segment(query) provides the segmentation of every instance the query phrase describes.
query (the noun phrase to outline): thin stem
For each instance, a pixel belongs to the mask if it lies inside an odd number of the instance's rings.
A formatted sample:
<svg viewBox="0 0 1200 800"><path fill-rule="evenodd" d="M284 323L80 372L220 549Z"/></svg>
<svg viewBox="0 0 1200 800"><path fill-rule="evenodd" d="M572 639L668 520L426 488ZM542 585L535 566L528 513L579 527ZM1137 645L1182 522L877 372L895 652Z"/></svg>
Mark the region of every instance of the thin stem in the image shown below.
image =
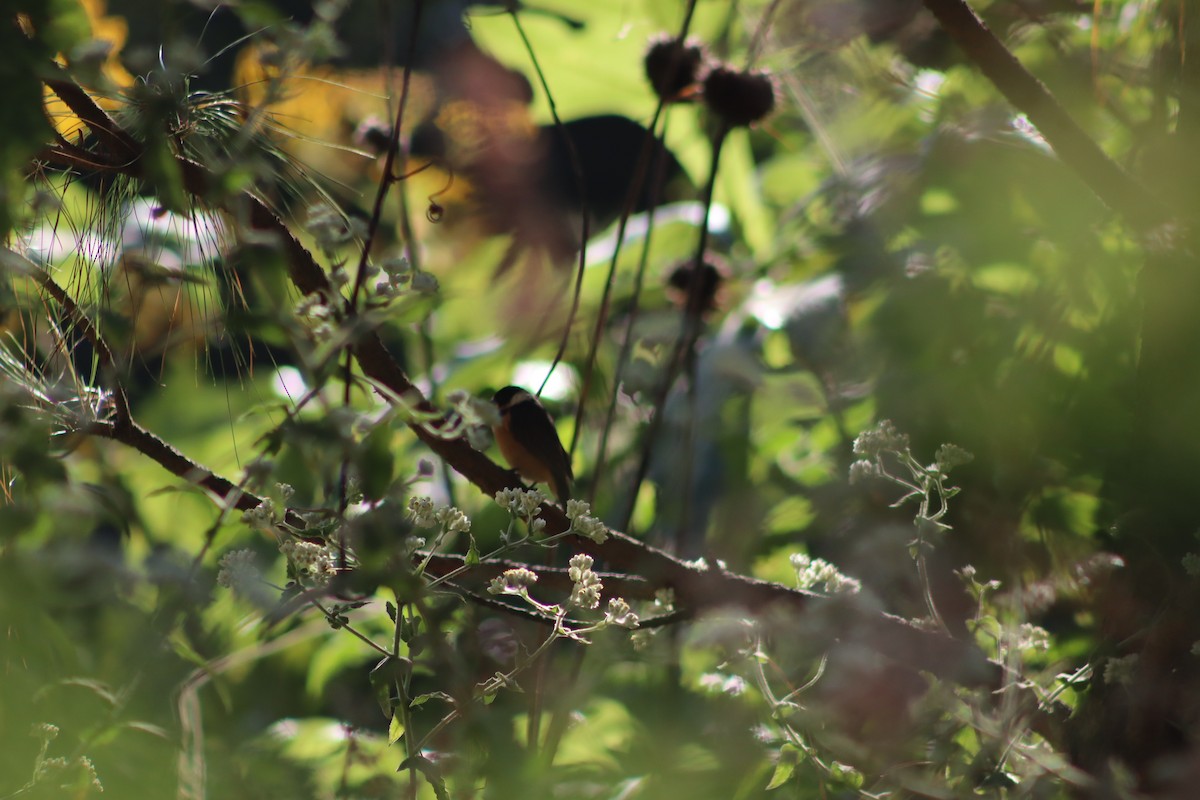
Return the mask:
<svg viewBox="0 0 1200 800"><path fill-rule="evenodd" d="M652 185L653 190L648 217L649 222L643 241L630 302L630 309L627 316L624 336L613 375L608 403L596 453L595 465L593 471L595 477L591 484L588 499L589 504L594 505L601 481L605 473L608 443L615 420L615 412L622 379L631 356L635 340L634 335L637 322L640 316L640 301L644 287L655 226L653 221L658 202L657 189L662 183L665 173L666 162L665 149L659 153ZM667 118L664 118L661 139L665 145ZM623 229L618 232L618 248L623 237ZM581 427L580 420L576 420L576 431ZM615 268L616 258L615 253L611 267ZM589 352L589 365L592 356Z"/></svg>
<svg viewBox="0 0 1200 800"><path fill-rule="evenodd" d="M384 202L391 186L396 180L396 163L399 159L402 168L405 158L400 146L400 135L410 93L412 70L410 57L403 66L401 94L388 148L371 215L368 221L368 230L356 272L354 285L348 304L350 309L355 309L365 281L370 251L378 231L382 216ZM413 10L412 25L408 53L413 53L416 49L423 9L423 0L415 0Z"/></svg>
<svg viewBox="0 0 1200 800"><path fill-rule="evenodd" d="M539 397L565 353L573 324L579 309L586 259L587 244L590 237L590 219L587 189L580 157L573 140L567 133L557 110L557 106L535 52L517 13L517 3L510 5L510 14L545 96L557 134L562 137L566 145L570 164L580 199L582 220L580 249L578 256L576 279L571 308L555 355L544 379L536 392Z"/></svg>
<svg viewBox="0 0 1200 800"><path fill-rule="evenodd" d="M390 657L391 655L388 650L382 647L365 635L356 630L353 626L346 624L341 627L366 644L381 655L385 657ZM331 617L331 612L320 604L316 599L310 601L310 604L318 609L327 619Z"/></svg>
<svg viewBox="0 0 1200 800"><path fill-rule="evenodd" d="M654 133L665 106L665 100L660 98L657 105L637 162L618 224L614 247L586 360L571 443L568 449L569 456L574 456L582 433L586 404L602 334L607 317L619 257L623 246L625 233L629 218L646 175L651 146L658 140ZM662 165L655 176L648 217L647 239L643 252L644 257L648 257L649 236L654 220L654 211L658 202L657 192L666 163L665 136L660 145L659 163ZM682 42L686 39L695 10L695 0L689 0L677 39ZM617 383L615 378L610 408L615 401ZM639 265L639 273L645 272ZM594 498L594 489L590 496Z"/></svg>
<svg viewBox="0 0 1200 800"><path fill-rule="evenodd" d="M690 278L681 334L670 358L664 365L664 373L656 393L652 415L643 444L641 456L636 473L628 491L624 512L619 519L619 528L623 530L629 529L640 488L646 477L658 432L662 425L666 401L685 356L693 351L701 330L699 314L688 314L686 310L697 306L709 229L709 219L722 148L729 129L723 125L714 136L711 157L710 172L703 201L704 214Z"/></svg>

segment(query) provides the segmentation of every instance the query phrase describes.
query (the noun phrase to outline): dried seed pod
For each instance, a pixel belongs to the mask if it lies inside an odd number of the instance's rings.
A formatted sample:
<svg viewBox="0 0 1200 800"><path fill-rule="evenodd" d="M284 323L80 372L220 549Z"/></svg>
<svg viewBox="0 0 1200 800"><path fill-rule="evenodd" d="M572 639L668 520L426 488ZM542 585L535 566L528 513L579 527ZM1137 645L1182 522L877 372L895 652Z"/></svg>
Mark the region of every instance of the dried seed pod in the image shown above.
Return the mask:
<svg viewBox="0 0 1200 800"><path fill-rule="evenodd" d="M701 45L694 40L683 41L669 36L661 36L653 39L644 57L644 66L647 77L656 94L665 102L678 101L685 90L696 82L705 58L705 53Z"/></svg>
<svg viewBox="0 0 1200 800"><path fill-rule="evenodd" d="M770 74L763 71L739 71L727 66L718 66L711 69L703 81L704 99L709 108L731 127L748 126L766 117L775 107L775 84Z"/></svg>
<svg viewBox="0 0 1200 800"><path fill-rule="evenodd" d="M360 122L353 133L352 140L355 146L363 149L377 156L385 154L391 145L392 135L392 129L390 125L375 116L371 115Z"/></svg>
<svg viewBox="0 0 1200 800"><path fill-rule="evenodd" d="M675 267L667 278L667 295L670 300L690 315L706 315L719 307L721 290L728 277L729 272L724 263L709 254L699 266L699 271L697 275L695 262L690 260Z"/></svg>

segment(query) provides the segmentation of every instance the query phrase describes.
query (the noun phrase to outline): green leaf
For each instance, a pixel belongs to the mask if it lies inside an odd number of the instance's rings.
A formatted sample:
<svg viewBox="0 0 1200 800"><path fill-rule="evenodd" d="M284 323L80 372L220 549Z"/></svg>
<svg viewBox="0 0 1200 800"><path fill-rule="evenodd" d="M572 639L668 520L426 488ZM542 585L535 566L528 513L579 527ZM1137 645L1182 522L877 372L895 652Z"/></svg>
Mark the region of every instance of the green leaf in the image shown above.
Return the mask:
<svg viewBox="0 0 1200 800"><path fill-rule="evenodd" d="M376 699L384 715L390 718L394 712L393 691L398 682L405 680L411 671L412 663L410 659L387 656L379 661L371 671L369 677L369 682L375 692Z"/></svg>
<svg viewBox="0 0 1200 800"><path fill-rule="evenodd" d="M388 739L389 745L394 744L404 736L405 732L405 727L400 714L394 712L389 724Z"/></svg>
<svg viewBox="0 0 1200 800"><path fill-rule="evenodd" d="M862 787L864 780L862 773L855 768L835 761L830 766L830 774L832 779L845 786L852 789L858 789Z"/></svg>
<svg viewBox="0 0 1200 800"><path fill-rule="evenodd" d="M310 659L306 677L306 691L310 697L319 698L329 681L344 670L361 663L363 659L363 650L362 643L352 636L334 636L326 639L316 651Z"/></svg>
<svg viewBox="0 0 1200 800"><path fill-rule="evenodd" d="M446 788L444 780L439 773L435 765L427 758L423 756L417 756L403 760L396 771L402 771L412 768L420 772L430 784L434 791L437 800L450 800L450 796Z"/></svg>
<svg viewBox="0 0 1200 800"><path fill-rule="evenodd" d="M393 437L391 428L384 423L375 427L362 443L356 460L363 493L369 500L378 500L384 497L393 480L395 459L392 448Z"/></svg>
<svg viewBox="0 0 1200 800"><path fill-rule="evenodd" d="M420 706L432 699L437 699L442 700L453 705L453 699L449 694L439 691L422 694L416 697L409 704L410 708L415 708Z"/></svg>
<svg viewBox="0 0 1200 800"><path fill-rule="evenodd" d="M766 788L770 790L781 787L791 779L797 766L804 760L804 754L799 748L791 744L784 744L780 749L775 769L770 781Z"/></svg>

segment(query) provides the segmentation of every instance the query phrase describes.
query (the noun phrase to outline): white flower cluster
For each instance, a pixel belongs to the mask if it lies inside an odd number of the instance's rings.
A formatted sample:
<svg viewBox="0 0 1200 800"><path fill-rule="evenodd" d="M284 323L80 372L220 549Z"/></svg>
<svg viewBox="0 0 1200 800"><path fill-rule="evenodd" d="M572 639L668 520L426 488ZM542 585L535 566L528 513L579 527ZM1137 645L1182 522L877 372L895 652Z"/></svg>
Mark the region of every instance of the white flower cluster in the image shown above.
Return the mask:
<svg viewBox="0 0 1200 800"><path fill-rule="evenodd" d="M1016 647L1021 650L1032 649L1047 651L1050 646L1050 634L1045 628L1029 623L1023 623L1018 627L1017 634Z"/></svg>
<svg viewBox="0 0 1200 800"><path fill-rule="evenodd" d="M532 535L543 531L547 521L537 518L541 512L540 506L548 501L548 497L536 488L531 490L515 489L505 489L496 493L495 501L517 518L525 520Z"/></svg>
<svg viewBox="0 0 1200 800"><path fill-rule="evenodd" d="M335 553L326 545L299 539L286 539L279 548L288 560L297 579L302 585L316 587L327 585L336 571L335 562Z"/></svg>
<svg viewBox="0 0 1200 800"><path fill-rule="evenodd" d="M1104 671L1104 680L1106 684L1132 685L1139 665L1140 657L1137 653L1118 658L1109 658L1106 663Z"/></svg>
<svg viewBox="0 0 1200 800"><path fill-rule="evenodd" d="M884 451L903 452L908 450L909 442L907 435L899 433L894 424L889 420L882 420L875 427L862 432L855 440L853 444L853 453L868 458L878 458Z"/></svg>
<svg viewBox="0 0 1200 800"><path fill-rule="evenodd" d="M384 298L392 298L402 293L413 278L411 265L407 258L399 257L386 259L374 273L376 279L374 285L376 293Z"/></svg>
<svg viewBox="0 0 1200 800"><path fill-rule="evenodd" d="M570 531L589 539L598 544L604 544L609 534L607 529L599 519L590 515L590 506L587 502L578 500L567 500L566 515L571 524Z"/></svg>
<svg viewBox="0 0 1200 800"><path fill-rule="evenodd" d="M255 530L271 532L281 519L274 503L270 498L266 498L255 508L244 511L241 520Z"/></svg>
<svg viewBox="0 0 1200 800"><path fill-rule="evenodd" d="M853 485L863 481L880 475L880 470L878 465L873 461L864 459L860 459L852 463L849 469L849 483Z"/></svg>
<svg viewBox="0 0 1200 800"><path fill-rule="evenodd" d="M437 524L436 509L432 499L427 497L413 497L409 499L407 512L410 519L416 527L431 528Z"/></svg>
<svg viewBox="0 0 1200 800"><path fill-rule="evenodd" d="M453 506L446 506L437 510L435 517L438 522L449 532L468 532L471 528L471 520L465 513Z"/></svg>
<svg viewBox="0 0 1200 800"><path fill-rule="evenodd" d="M861 589L861 583L857 580L844 575L833 565L823 559L815 558L800 553L791 555L790 561L797 574L798 588L809 591L822 587L826 594L855 593Z"/></svg>
<svg viewBox="0 0 1200 800"><path fill-rule="evenodd" d="M241 549L228 552L220 559L217 580L218 585L236 591L243 591L259 579L260 573L256 564L254 551L247 549Z"/></svg>
<svg viewBox="0 0 1200 800"><path fill-rule="evenodd" d="M537 488L528 490L518 489L506 489L496 492L495 501L501 506L517 517L528 518L540 515L540 506L549 499Z"/></svg>
<svg viewBox="0 0 1200 800"><path fill-rule="evenodd" d="M973 454L963 448L951 443L947 443L940 446L935 453L935 463L942 472L948 472L955 467L967 464L974 459Z"/></svg>
<svg viewBox="0 0 1200 800"><path fill-rule="evenodd" d="M745 679L737 675L729 675L716 672L706 673L700 677L699 682L701 688L712 694L723 694L731 696L739 696L745 693L748 687Z"/></svg>
<svg viewBox="0 0 1200 800"><path fill-rule="evenodd" d="M471 520L465 513L453 506L447 506L437 507L429 497L411 497L407 509L407 514L415 526L424 528L441 527L447 532L468 532L471 528Z"/></svg>
<svg viewBox="0 0 1200 800"><path fill-rule="evenodd" d="M300 299L295 307L294 315L303 327L309 331L314 340L321 341L331 337L335 329L336 316L332 308L321 294L314 292Z"/></svg>

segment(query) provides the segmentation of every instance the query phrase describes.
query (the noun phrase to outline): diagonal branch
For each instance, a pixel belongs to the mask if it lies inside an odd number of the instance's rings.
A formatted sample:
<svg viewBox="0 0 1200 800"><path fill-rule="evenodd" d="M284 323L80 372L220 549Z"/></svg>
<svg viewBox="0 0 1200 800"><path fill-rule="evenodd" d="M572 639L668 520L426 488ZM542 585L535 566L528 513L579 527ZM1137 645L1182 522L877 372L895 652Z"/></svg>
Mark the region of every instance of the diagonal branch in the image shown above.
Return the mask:
<svg viewBox="0 0 1200 800"><path fill-rule="evenodd" d="M1172 221L1172 212L1143 185L1110 158L1088 134L1077 124L1044 84L1028 71L963 0L923 0L924 4L967 56L1016 108L1025 113L1062 161L1074 170L1107 206L1144 234Z"/></svg>
<svg viewBox="0 0 1200 800"><path fill-rule="evenodd" d="M72 323L92 345L111 384L110 389L112 393L115 416L114 428L123 430L132 425L132 420L128 398L124 387L116 373L116 362L109 346L89 317L79 307L66 290L62 287L44 270L28 261L25 266L35 281L54 299L70 318Z"/></svg>
<svg viewBox="0 0 1200 800"><path fill-rule="evenodd" d="M55 66L61 77L46 79L45 83L90 130L116 163L131 167L142 154L143 148L136 138L122 128L112 118L82 87L69 76L65 69Z"/></svg>

